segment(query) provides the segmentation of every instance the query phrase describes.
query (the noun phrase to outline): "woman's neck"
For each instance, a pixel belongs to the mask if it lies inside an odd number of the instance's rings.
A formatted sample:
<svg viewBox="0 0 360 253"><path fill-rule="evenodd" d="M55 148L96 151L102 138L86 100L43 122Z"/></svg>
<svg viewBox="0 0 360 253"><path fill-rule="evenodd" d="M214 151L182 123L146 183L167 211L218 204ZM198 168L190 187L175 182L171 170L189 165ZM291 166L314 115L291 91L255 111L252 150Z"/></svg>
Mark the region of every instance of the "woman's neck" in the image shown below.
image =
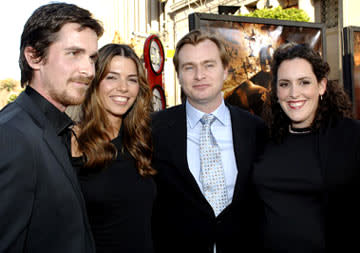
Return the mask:
<svg viewBox="0 0 360 253"><path fill-rule="evenodd" d="M311 127L304 127L302 128L294 127L291 125L289 125L289 132L293 134L304 134L311 133L312 130Z"/></svg>
<svg viewBox="0 0 360 253"><path fill-rule="evenodd" d="M109 120L110 126L110 128L108 129L111 140L116 138L118 135L121 127L122 121L121 119L117 120Z"/></svg>

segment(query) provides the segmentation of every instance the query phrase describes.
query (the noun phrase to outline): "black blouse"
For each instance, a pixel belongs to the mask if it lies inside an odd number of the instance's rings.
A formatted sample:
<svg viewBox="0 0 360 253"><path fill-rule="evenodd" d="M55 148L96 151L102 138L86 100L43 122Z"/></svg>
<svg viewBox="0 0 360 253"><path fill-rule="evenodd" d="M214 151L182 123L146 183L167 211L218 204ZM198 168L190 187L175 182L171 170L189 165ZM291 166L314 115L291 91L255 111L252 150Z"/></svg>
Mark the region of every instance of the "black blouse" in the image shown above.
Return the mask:
<svg viewBox="0 0 360 253"><path fill-rule="evenodd" d="M93 172L87 173L85 169L81 168L82 158L73 158L73 165L79 172L79 178L86 204L89 220L95 240L96 248L97 253L123 252L132 253L149 253L153 252L151 233L151 218L153 202L156 194L155 183L151 177L142 177L135 166L135 162L128 152L122 153L121 150L122 144L121 135L112 141L118 151L118 157L106 168L101 169L99 172Z"/></svg>
<svg viewBox="0 0 360 253"><path fill-rule="evenodd" d="M284 143L279 144L269 143L264 154L254 166L254 178L256 186L260 196L264 203L265 213L263 230L264 234L265 252L318 253L325 252L324 215L322 208L322 196L324 185L320 167L316 133L308 134L291 134L285 139Z"/></svg>

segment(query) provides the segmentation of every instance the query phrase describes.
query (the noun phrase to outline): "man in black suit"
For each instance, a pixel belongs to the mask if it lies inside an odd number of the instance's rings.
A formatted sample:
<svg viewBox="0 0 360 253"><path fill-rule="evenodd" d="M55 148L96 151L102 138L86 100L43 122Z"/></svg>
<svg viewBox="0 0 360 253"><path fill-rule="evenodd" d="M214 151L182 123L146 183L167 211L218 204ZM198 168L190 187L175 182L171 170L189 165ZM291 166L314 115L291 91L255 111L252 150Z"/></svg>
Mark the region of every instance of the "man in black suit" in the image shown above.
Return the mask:
<svg viewBox="0 0 360 253"><path fill-rule="evenodd" d="M214 252L219 253L256 251L257 225L256 215L258 211L254 189L250 181L251 173L251 165L264 141L264 125L261 119L239 108L225 104L222 94L223 83L226 78L229 61L224 46L216 36L200 30L194 30L187 34L178 42L175 53L174 62L179 81L187 99L186 103L153 114L154 167L158 172L155 178L158 188L158 195L154 205L153 216L153 237L156 252L198 252ZM226 187L221 187L222 183L211 185L204 181L203 167L204 161L200 145L202 140L203 118L204 114L212 115L214 120L211 126L211 134L221 153L222 180ZM218 187L223 189L225 204L219 211L208 196L208 192Z"/></svg>
<svg viewBox="0 0 360 253"><path fill-rule="evenodd" d="M94 76L95 70L94 64L97 54L97 42L103 31L101 24L93 18L90 12L71 4L54 3L38 7L25 24L21 38L20 65L22 86L27 88L15 101L4 108L0 114L0 252L32 252L87 253L95 252L94 245L86 215L84 203L77 180L76 174L71 165L66 147L62 136L68 133L67 128L73 123L64 112L67 106L81 103L84 98L85 92Z"/></svg>

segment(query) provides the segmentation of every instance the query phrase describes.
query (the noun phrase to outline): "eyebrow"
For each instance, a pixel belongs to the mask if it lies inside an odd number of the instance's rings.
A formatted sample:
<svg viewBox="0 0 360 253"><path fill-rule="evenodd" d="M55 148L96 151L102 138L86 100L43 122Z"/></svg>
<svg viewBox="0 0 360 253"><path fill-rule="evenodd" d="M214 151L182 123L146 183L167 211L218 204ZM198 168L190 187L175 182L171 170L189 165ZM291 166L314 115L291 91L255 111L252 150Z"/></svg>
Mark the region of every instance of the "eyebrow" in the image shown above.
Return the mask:
<svg viewBox="0 0 360 253"><path fill-rule="evenodd" d="M121 74L115 71L110 71L106 74L108 75L109 74L118 75L116 76L121 76ZM127 76L130 77L137 77L138 79L138 75L136 74L131 74Z"/></svg>
<svg viewBox="0 0 360 253"><path fill-rule="evenodd" d="M78 47L75 46L71 47L65 48L66 51L79 51L84 52L85 50L85 49Z"/></svg>
<svg viewBox="0 0 360 253"><path fill-rule="evenodd" d="M210 59L200 62L200 64L212 63L216 63L216 60L214 59ZM192 65L196 65L196 63L192 62L185 62L179 66L183 67L181 66Z"/></svg>
<svg viewBox="0 0 360 253"><path fill-rule="evenodd" d="M112 71L110 71L106 74L109 74L120 75L118 72Z"/></svg>
<svg viewBox="0 0 360 253"><path fill-rule="evenodd" d="M72 46L74 47L71 47L65 48L65 51L78 51L83 53L84 51L85 53L85 49L80 47ZM90 55L90 57L95 58L99 57L98 56L98 51L94 52L94 53Z"/></svg>
<svg viewBox="0 0 360 253"><path fill-rule="evenodd" d="M311 77L304 76L306 77L302 77L295 79L298 80L311 80ZM278 81L291 81L289 79L283 78L282 79L278 79Z"/></svg>
<svg viewBox="0 0 360 253"><path fill-rule="evenodd" d="M212 59L208 60L206 60L203 62L204 64L209 63L216 63L216 60Z"/></svg>

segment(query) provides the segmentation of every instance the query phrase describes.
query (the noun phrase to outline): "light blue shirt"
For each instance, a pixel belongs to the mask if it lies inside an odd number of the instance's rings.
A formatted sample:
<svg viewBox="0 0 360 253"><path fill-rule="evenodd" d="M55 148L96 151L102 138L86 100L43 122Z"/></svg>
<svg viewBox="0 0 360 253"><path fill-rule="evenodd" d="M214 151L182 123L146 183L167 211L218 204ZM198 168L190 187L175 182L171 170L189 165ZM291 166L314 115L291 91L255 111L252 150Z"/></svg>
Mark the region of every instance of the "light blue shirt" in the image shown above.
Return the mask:
<svg viewBox="0 0 360 253"><path fill-rule="evenodd" d="M225 105L223 100L221 104L216 110L211 113L217 118L211 125L211 130L221 150L221 157L225 175L225 181L227 189L229 204L232 200L237 174L237 168L234 151L233 142L231 118L229 109ZM200 134L202 126L200 120L205 113L195 109L187 100L186 105L187 129L187 159L190 170L198 185L203 193L203 188L200 179L200 154L199 150Z"/></svg>

